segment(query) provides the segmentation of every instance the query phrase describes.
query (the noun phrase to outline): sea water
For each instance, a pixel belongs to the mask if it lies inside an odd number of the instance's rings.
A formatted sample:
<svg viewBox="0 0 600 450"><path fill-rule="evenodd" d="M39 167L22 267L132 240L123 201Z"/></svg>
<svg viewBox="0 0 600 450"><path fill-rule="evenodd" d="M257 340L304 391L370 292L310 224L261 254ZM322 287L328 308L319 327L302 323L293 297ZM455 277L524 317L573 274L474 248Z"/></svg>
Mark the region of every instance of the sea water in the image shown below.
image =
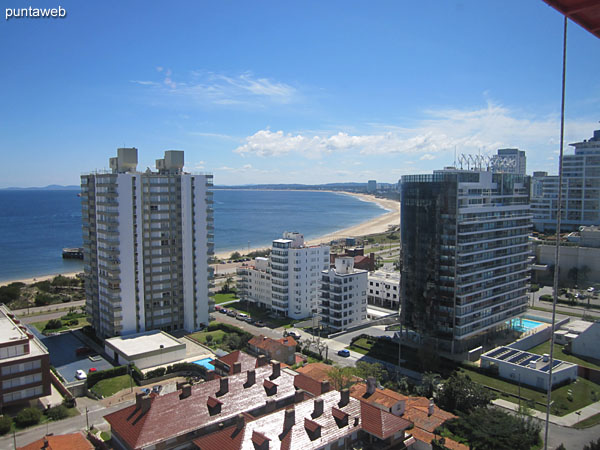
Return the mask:
<svg viewBox="0 0 600 450"><path fill-rule="evenodd" d="M384 209L373 203L363 201L347 195L325 192L293 191L224 190L214 189L215 229L215 252L221 252L268 246L285 231L298 231L309 239L360 223L385 213ZM66 247L82 247L81 204L76 190L0 190L0 281L40 276L46 274L74 272L83 269L81 260L62 260L62 249Z"/></svg>

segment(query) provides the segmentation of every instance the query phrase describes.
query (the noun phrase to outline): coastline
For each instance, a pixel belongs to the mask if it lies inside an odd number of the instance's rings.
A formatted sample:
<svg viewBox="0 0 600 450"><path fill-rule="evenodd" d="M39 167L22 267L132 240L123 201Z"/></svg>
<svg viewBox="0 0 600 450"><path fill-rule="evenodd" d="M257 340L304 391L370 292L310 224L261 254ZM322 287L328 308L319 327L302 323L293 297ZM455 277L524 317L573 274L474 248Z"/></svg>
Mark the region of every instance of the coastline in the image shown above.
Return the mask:
<svg viewBox="0 0 600 450"><path fill-rule="evenodd" d="M349 195L364 201L375 203L388 212L353 226L341 229L306 241L307 245L317 245L323 243L327 243L332 240L344 237L356 237L385 232L391 226L396 226L400 224L400 203L393 200L378 198L371 195L339 191L317 191L335 193L341 195ZM82 272L82 271L63 273L56 273L34 277L0 281L0 287L15 282L21 282L28 284L50 279L58 275L73 277ZM215 257L222 259L228 259L230 255L236 251L243 255L253 251L268 249L269 245L250 248L241 248L215 253Z"/></svg>
<svg viewBox="0 0 600 450"><path fill-rule="evenodd" d="M356 237L385 232L391 226L398 226L400 223L400 202L388 199L383 199L367 194L363 194L340 191L317 191L320 192L328 192L343 195L349 195L364 201L375 203L388 212L353 226L338 230L306 241L307 245L317 245L323 243L327 243L332 240L344 237ZM256 247L236 249L215 253L215 257L222 259L228 259L230 255L236 251L243 255L254 251L268 249L269 245Z"/></svg>

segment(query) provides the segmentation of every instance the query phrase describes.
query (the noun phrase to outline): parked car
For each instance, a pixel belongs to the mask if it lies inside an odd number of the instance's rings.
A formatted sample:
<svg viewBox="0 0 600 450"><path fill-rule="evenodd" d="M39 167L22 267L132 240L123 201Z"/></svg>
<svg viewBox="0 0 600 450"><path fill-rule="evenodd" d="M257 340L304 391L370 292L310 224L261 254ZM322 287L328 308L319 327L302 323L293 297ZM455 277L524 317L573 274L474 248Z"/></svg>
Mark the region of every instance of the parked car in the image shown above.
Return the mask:
<svg viewBox="0 0 600 450"><path fill-rule="evenodd" d="M349 350L345 349L342 349L337 352L338 355L344 357L349 357L350 355L350 354Z"/></svg>
<svg viewBox="0 0 600 450"><path fill-rule="evenodd" d="M256 321L254 319L249 316L244 320L248 323L252 324Z"/></svg>
<svg viewBox="0 0 600 450"><path fill-rule="evenodd" d="M77 372L76 373L75 378L79 380L83 380L87 379L87 375L86 374L83 370L79 369L75 371Z"/></svg>
<svg viewBox="0 0 600 450"><path fill-rule="evenodd" d="M215 307L215 311L219 311L223 308L221 306L217 305Z"/></svg>
<svg viewBox="0 0 600 450"><path fill-rule="evenodd" d="M255 323L254 325L258 327L264 327L265 325L266 324L262 321L260 320L256 322Z"/></svg>
<svg viewBox="0 0 600 450"><path fill-rule="evenodd" d="M75 352L77 356L80 356L89 354L93 352L93 351L90 347L84 346L85 347L81 347L77 348Z"/></svg>
<svg viewBox="0 0 600 450"><path fill-rule="evenodd" d="M93 368L89 368L88 372L91 373L97 372L97 368L91 367Z"/></svg>
<svg viewBox="0 0 600 450"><path fill-rule="evenodd" d="M297 332L292 330L293 331L290 331L284 332L284 336L289 336L297 340L299 340L301 339L301 335Z"/></svg>
<svg viewBox="0 0 600 450"><path fill-rule="evenodd" d="M229 310L225 308L222 308L219 310L218 311L223 314L227 314L229 311Z"/></svg>
<svg viewBox="0 0 600 450"><path fill-rule="evenodd" d="M162 385L157 385L152 388L152 392L159 394L162 389Z"/></svg>
<svg viewBox="0 0 600 450"><path fill-rule="evenodd" d="M228 310L227 315L231 317L236 317L237 314L236 311L232 310Z"/></svg>
<svg viewBox="0 0 600 450"><path fill-rule="evenodd" d="M245 321L248 316L248 315L243 313L239 313L238 315L237 313L236 319L238 320Z"/></svg>
<svg viewBox="0 0 600 450"><path fill-rule="evenodd" d="M146 395L150 394L151 393L151 389L149 388L145 388L141 389L141 392Z"/></svg>

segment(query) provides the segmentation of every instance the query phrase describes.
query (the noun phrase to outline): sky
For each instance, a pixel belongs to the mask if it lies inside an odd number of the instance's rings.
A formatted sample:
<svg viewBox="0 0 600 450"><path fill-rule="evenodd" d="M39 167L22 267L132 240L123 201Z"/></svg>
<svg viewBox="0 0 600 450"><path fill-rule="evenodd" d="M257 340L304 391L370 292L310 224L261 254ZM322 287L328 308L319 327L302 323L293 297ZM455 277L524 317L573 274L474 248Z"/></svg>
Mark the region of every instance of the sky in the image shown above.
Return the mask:
<svg viewBox="0 0 600 450"><path fill-rule="evenodd" d="M214 174L214 184L365 182L369 179L394 183L404 174L425 173L453 164L456 154L493 154L499 148L518 148L527 152L527 170L558 171L563 16L540 0L482 0L363 1L349 0L159 1L3 0L0 10L0 153L0 188L79 184L80 174L107 168L118 147L138 147L139 169L152 168L165 149L185 150L186 171ZM567 144L590 138L600 125L600 40L570 21L569 25L565 140ZM65 18L6 18L7 8L60 7L66 11Z"/></svg>

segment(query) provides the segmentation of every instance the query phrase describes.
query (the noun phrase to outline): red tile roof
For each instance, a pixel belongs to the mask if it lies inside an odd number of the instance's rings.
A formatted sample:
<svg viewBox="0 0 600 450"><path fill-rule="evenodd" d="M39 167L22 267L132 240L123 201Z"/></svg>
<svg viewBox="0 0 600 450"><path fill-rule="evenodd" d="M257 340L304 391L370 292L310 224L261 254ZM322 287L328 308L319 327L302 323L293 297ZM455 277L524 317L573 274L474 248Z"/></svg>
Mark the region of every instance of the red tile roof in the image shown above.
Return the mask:
<svg viewBox="0 0 600 450"><path fill-rule="evenodd" d="M314 379L302 373L300 373L295 377L294 381L294 385L296 388L304 390L316 396L321 395L323 388L322 382Z"/></svg>
<svg viewBox="0 0 600 450"><path fill-rule="evenodd" d="M262 335L254 337L248 341L248 345L253 346L264 351L266 353L270 355L274 354L279 350L281 346L288 347L292 347L295 349L297 342L291 337L286 337L276 340Z"/></svg>
<svg viewBox="0 0 600 450"><path fill-rule="evenodd" d="M391 436L395 433L401 430L406 430L412 426L411 422L374 406L364 401L361 401L361 415L363 422L362 426L364 430L376 436L381 439L385 439Z"/></svg>
<svg viewBox="0 0 600 450"><path fill-rule="evenodd" d="M318 381L329 380L328 372L332 370L332 366L322 363L316 362L318 363L310 363L296 369L297 372L304 374L309 377L313 379Z"/></svg>
<svg viewBox="0 0 600 450"><path fill-rule="evenodd" d="M237 450L243 448L254 448L252 444L261 445L266 439L270 440L270 448L307 450L323 447L340 439L360 429L361 425L361 406L359 401L351 398L348 404L340 409L349 417L348 424L340 424L332 414L332 408L339 408L340 395L339 391L331 391L319 397L323 402L323 414L313 418L311 415L314 409L314 399L295 404L294 411L295 418L293 427L285 429L284 424L286 412L281 410L245 423L241 443L237 435L233 436L235 425L225 429L197 439L193 442L202 450ZM319 426L320 435L314 433Z"/></svg>
<svg viewBox="0 0 600 450"><path fill-rule="evenodd" d="M229 366L229 375L233 374L233 367L235 362L241 362L241 372L245 372L256 367L258 359L239 350L235 351L228 354L216 360L219 361Z"/></svg>
<svg viewBox="0 0 600 450"><path fill-rule="evenodd" d="M436 437L433 433L431 433L419 428L412 428L409 432L414 438L418 440L427 444L431 444L432 440ZM453 440L449 438L445 438L444 446L452 450L469 450L469 447L465 445Z"/></svg>
<svg viewBox="0 0 600 450"><path fill-rule="evenodd" d="M18 447L18 450L38 450L42 449L49 450L93 450L94 446L87 440L81 432L52 436L47 436L22 447ZM44 445L47 441L47 446Z"/></svg>
<svg viewBox="0 0 600 450"><path fill-rule="evenodd" d="M414 423L415 427L420 428L429 432L433 432L438 427L442 425L446 421L457 417L456 416L435 406L432 416L428 414L428 407L407 405L405 412L403 416ZM429 400L425 399L429 403Z"/></svg>
<svg viewBox="0 0 600 450"><path fill-rule="evenodd" d="M174 437L188 433L231 418L242 412L250 412L265 405L267 399L277 400L294 396L293 375L284 371L274 380L278 386L275 394L267 396L262 382L272 374L272 366L255 368L256 380L252 386L244 387L247 379L247 373L236 374L228 377L229 391L217 399L222 403L220 412L211 416L207 404L209 397L215 397L220 388L221 378L194 385L190 396L181 399L179 391L154 397L150 400L151 404L149 410L143 413L133 405L111 414L105 416L113 431L131 447L135 449L155 444Z"/></svg>
<svg viewBox="0 0 600 450"><path fill-rule="evenodd" d="M367 394L367 385L364 383L358 383L351 386L350 391L351 396L368 402L371 404L378 404L390 408L399 402L408 399L408 397L404 395L388 389L382 389L376 388L374 394Z"/></svg>

